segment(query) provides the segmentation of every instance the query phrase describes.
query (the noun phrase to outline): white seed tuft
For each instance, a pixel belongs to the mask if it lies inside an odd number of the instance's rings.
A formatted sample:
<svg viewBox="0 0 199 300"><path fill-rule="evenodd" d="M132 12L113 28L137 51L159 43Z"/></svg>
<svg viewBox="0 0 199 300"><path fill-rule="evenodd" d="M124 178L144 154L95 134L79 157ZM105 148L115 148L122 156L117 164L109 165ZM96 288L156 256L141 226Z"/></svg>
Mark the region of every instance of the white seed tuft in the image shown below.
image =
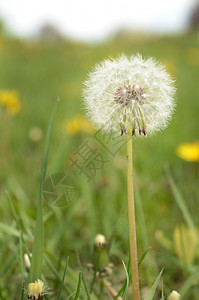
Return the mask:
<svg viewBox="0 0 199 300"><path fill-rule="evenodd" d="M83 93L84 101L88 117L101 129L106 132L127 133L128 128L132 128L132 135L140 134L141 135L152 134L163 129L167 126L173 112L175 104L174 101L175 91L174 82L163 66L152 58L144 59L139 54L128 58L124 54L115 60L106 60L95 66L93 70L88 76Z"/></svg>

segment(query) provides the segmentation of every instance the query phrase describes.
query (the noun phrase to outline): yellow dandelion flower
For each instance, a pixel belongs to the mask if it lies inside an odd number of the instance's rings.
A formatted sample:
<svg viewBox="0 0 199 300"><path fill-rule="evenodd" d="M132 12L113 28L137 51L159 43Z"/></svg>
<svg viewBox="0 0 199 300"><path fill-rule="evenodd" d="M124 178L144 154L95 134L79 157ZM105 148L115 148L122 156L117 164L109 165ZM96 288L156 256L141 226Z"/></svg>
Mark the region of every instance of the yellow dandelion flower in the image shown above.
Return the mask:
<svg viewBox="0 0 199 300"><path fill-rule="evenodd" d="M69 120L63 120L61 124L61 130L64 134L65 133L72 135L75 135L81 132L84 132L91 133L94 131L94 127L92 123L84 117L80 115L77 116Z"/></svg>
<svg viewBox="0 0 199 300"><path fill-rule="evenodd" d="M177 156L178 156L184 160L191 162L195 162L199 161L199 142L196 142L192 143L185 143L180 145L176 148L176 152Z"/></svg>
<svg viewBox="0 0 199 300"><path fill-rule="evenodd" d="M39 279L34 282L35 283L30 283L28 286L28 299L37 300L41 298L44 294L44 283L40 280Z"/></svg>
<svg viewBox="0 0 199 300"><path fill-rule="evenodd" d="M4 90L0 90L0 103L5 109L7 113L8 114L13 116L19 113L21 109L21 104L19 100L19 94L17 91L13 90L14 91Z"/></svg>
<svg viewBox="0 0 199 300"><path fill-rule="evenodd" d="M188 63L195 66L199 66L199 49L197 48L188 48L186 51L186 58Z"/></svg>

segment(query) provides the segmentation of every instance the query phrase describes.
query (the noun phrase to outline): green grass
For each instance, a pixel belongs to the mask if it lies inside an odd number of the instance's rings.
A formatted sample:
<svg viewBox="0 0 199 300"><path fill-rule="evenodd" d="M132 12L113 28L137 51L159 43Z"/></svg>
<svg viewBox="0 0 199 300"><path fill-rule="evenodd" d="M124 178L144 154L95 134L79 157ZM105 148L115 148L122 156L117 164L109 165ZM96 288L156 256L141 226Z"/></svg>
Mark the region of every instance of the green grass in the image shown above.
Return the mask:
<svg viewBox="0 0 199 300"><path fill-rule="evenodd" d="M44 258L42 266L42 278L49 289L49 299L88 299L85 287L89 290L93 277L93 271L85 266L89 263L93 263L93 244L96 233L104 233L107 239L111 239L110 260L114 265L112 275L108 278L117 292L124 286L126 277L121 260L127 265L129 256L128 238L126 178L125 158L126 148L121 149L114 158L108 154L92 135L82 134L71 136L64 134L60 131L60 123L64 118L69 119L78 114L84 114L81 96L81 92L86 75L94 63L110 56L115 57L123 52L128 55L139 52L146 56L155 56L158 60L172 63L178 91L176 111L170 126L167 130L151 138L134 141L135 190L137 219L138 245L139 259L150 248L140 267L140 276L141 288L151 287L161 269L165 268L163 273L164 291L166 297L173 289L182 291L184 299L198 299L199 290L197 268L199 263L198 254L191 267L184 266L177 256L173 244L173 233L176 226L182 223L197 227L198 223L199 193L198 189L199 171L198 164L184 162L175 155L175 147L182 142L191 142L198 139L199 84L199 66L190 65L187 59L187 49L199 46L198 36L193 35L146 38L119 37L100 44L90 45L67 41L50 45L40 42L14 40L4 40L0 49L0 89L15 89L20 92L22 107L20 114L12 118L6 115L4 111L0 110L0 249L0 296L2 300L20 298L24 276L26 289L29 273L24 269L21 257L23 253L32 251L40 183L40 173L46 133L55 99L59 95L60 101L54 118L48 163L46 176L59 172L67 172L74 177L78 188L78 196L69 206L60 208L50 206L43 200L44 250ZM86 176L74 173L69 167L69 158L86 139L98 148L109 161L91 182L87 182ZM43 136L41 141L35 144L29 140L29 129L34 126L42 128ZM172 248L168 250L160 245L155 236L156 230L162 230L164 234L172 243ZM96 279L90 299L100 299L99 295L102 289L99 278ZM75 252L78 251L82 267L81 274ZM155 299L161 299L161 287L157 288ZM165 167L169 166L172 176L169 180ZM104 286L104 295L101 299L110 299ZM67 257L69 257L66 273L64 272ZM9 202L5 190L9 193ZM128 292L130 300L131 292L130 288Z"/></svg>

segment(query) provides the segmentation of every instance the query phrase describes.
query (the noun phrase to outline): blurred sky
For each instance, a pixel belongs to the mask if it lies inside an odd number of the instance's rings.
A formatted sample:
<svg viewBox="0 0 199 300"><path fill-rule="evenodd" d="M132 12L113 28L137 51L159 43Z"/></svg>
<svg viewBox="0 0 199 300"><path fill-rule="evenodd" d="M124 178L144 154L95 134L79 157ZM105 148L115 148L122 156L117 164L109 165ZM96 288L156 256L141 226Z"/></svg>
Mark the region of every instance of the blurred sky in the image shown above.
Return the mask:
<svg viewBox="0 0 199 300"><path fill-rule="evenodd" d="M69 36L84 40L96 40L105 37L118 29L131 27L135 29L162 32L171 32L180 30L185 28L188 17L192 7L199 0L97 0L33 0L0 0L0 16L5 22L8 28L15 33L24 36L35 35L41 25L45 23L50 23L54 25L63 33Z"/></svg>

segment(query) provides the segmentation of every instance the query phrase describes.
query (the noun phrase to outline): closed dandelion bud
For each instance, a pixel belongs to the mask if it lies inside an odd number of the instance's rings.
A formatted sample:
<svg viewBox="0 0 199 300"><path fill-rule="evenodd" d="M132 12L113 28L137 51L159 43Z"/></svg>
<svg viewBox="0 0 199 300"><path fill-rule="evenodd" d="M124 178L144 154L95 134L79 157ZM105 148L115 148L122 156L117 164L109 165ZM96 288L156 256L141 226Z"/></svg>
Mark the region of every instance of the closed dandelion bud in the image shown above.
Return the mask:
<svg viewBox="0 0 199 300"><path fill-rule="evenodd" d="M31 266L30 258L29 257L27 253L25 253L24 256L24 261L27 271L29 271ZM30 257L32 257L32 254L30 254Z"/></svg>
<svg viewBox="0 0 199 300"><path fill-rule="evenodd" d="M108 267L109 264L108 251L105 236L101 234L98 234L95 239L94 244L94 266L96 267L98 263L98 268L99 272L103 271L104 270ZM99 248L100 246L100 250Z"/></svg>
<svg viewBox="0 0 199 300"><path fill-rule="evenodd" d="M98 234L95 238L94 245L97 249L98 248L100 244L101 248L106 247L106 240L104 235L100 234Z"/></svg>
<svg viewBox="0 0 199 300"><path fill-rule="evenodd" d="M175 290L171 292L168 298L168 300L179 300L180 298L180 294L176 291Z"/></svg>
<svg viewBox="0 0 199 300"><path fill-rule="evenodd" d="M123 55L115 60L106 60L95 66L92 72L89 74L88 79L85 83L84 96L84 101L88 117L101 129L106 132L112 132L126 134L130 127L132 135L143 135L152 134L165 128L167 125L174 109L174 101L175 89L173 85L173 81L170 76L166 71L165 67L151 58L147 59L143 59L141 55L131 56L129 59Z"/></svg>
<svg viewBox="0 0 199 300"><path fill-rule="evenodd" d="M44 283L40 280L39 279L34 282L29 284L28 287L28 299L34 300L38 300L39 299L45 294L44 289Z"/></svg>

